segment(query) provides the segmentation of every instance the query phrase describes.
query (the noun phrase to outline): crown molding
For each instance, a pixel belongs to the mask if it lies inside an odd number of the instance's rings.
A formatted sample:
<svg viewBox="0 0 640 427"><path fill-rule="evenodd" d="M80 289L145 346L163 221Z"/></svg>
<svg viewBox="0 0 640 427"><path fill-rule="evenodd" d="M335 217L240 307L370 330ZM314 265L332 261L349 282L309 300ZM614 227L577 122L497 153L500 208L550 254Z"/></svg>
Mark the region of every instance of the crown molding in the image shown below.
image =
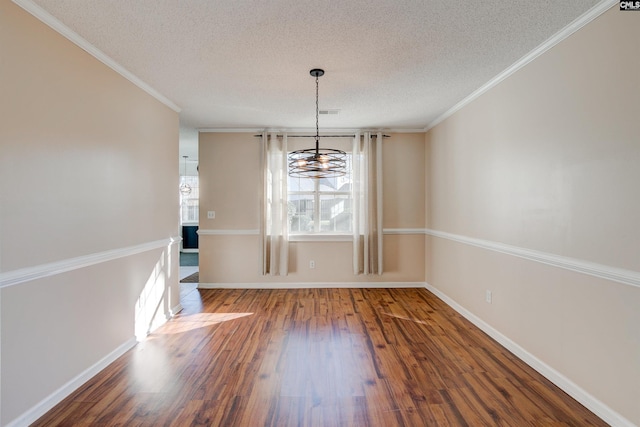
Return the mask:
<svg viewBox="0 0 640 427"><path fill-rule="evenodd" d="M197 128L198 133L250 133L263 132L265 128Z"/></svg>
<svg viewBox="0 0 640 427"><path fill-rule="evenodd" d="M425 128L391 128L387 129L384 129L383 132L392 133L425 133Z"/></svg>
<svg viewBox="0 0 640 427"><path fill-rule="evenodd" d="M11 0L16 4L23 9L60 34L97 59L166 106L178 113L182 110L177 105L146 83L125 68L60 21L48 12L31 0Z"/></svg>
<svg viewBox="0 0 640 427"><path fill-rule="evenodd" d="M198 132L219 133L246 133L250 132L254 133L258 132L277 133L301 133L316 134L316 128L198 128ZM340 133L350 133L363 132L363 130L348 128L328 128L322 129L321 134L325 135L333 133L339 134Z"/></svg>
<svg viewBox="0 0 640 427"><path fill-rule="evenodd" d="M461 101L431 122L424 129L425 132L429 130L445 120L463 108L513 74L573 34L615 5L620 3L616 0L603 0L593 7L536 48L524 56L512 65L490 80Z"/></svg>
<svg viewBox="0 0 640 427"><path fill-rule="evenodd" d="M197 131L203 133L256 133L260 132L275 133L298 133L314 135L317 129L313 128L198 128ZM320 134L325 135L351 133L375 132L396 133L425 133L425 128L393 128L371 129L367 128L363 129L347 128L322 128Z"/></svg>

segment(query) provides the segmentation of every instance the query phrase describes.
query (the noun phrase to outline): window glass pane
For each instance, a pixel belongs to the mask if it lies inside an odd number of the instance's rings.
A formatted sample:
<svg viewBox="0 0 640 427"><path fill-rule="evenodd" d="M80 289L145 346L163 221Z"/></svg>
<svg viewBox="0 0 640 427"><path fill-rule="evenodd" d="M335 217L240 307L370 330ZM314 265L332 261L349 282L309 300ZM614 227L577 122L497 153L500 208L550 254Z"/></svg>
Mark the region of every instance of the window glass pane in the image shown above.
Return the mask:
<svg viewBox="0 0 640 427"><path fill-rule="evenodd" d="M198 176L181 176L180 184L188 184L191 188L191 192L188 194L184 194L180 193L180 209L181 223L198 222L199 212L199 185Z"/></svg>
<svg viewBox="0 0 640 427"><path fill-rule="evenodd" d="M314 218L313 214L314 210L314 195L298 195L290 194L288 203L289 225L291 233L308 232L314 232Z"/></svg>
<svg viewBox="0 0 640 427"><path fill-rule="evenodd" d="M352 179L352 155L347 154L347 172L345 176L329 178L309 179L311 178L288 177L289 225L289 232L293 234L338 233L350 233L352 213L351 203Z"/></svg>
<svg viewBox="0 0 640 427"><path fill-rule="evenodd" d="M351 232L351 227L352 210L351 207L351 197L348 195L320 195L320 202L321 207L320 216L320 232Z"/></svg>
<svg viewBox="0 0 640 427"><path fill-rule="evenodd" d="M338 187L337 178L333 177L334 178L321 178L317 181L319 181L319 191L337 191Z"/></svg>
<svg viewBox="0 0 640 427"><path fill-rule="evenodd" d="M288 191L292 192L305 191L314 191L315 189L314 179L295 177L288 176Z"/></svg>

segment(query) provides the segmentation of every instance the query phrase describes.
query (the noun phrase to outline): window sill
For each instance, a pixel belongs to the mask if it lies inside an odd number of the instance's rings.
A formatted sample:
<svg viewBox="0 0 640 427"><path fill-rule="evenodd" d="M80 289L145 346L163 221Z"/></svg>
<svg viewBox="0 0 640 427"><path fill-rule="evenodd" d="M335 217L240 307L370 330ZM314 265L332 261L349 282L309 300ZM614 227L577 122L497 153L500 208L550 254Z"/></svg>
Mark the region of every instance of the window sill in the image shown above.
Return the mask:
<svg viewBox="0 0 640 427"><path fill-rule="evenodd" d="M350 234L289 234L289 242L349 242L353 241L353 236Z"/></svg>

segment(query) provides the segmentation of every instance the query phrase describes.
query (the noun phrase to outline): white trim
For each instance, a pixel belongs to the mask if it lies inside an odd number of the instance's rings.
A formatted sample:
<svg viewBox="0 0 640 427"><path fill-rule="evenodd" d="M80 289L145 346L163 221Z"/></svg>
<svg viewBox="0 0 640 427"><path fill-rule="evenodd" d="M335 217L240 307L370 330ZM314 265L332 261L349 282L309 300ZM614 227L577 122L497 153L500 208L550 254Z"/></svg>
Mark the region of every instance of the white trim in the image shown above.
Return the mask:
<svg viewBox="0 0 640 427"><path fill-rule="evenodd" d="M428 124L423 131L428 131L457 112L525 66L561 42L586 25L602 14L610 8L619 3L617 0L603 0L593 7L536 48L531 51L513 64L490 80L465 98Z"/></svg>
<svg viewBox="0 0 640 427"><path fill-rule="evenodd" d="M269 133L273 132L280 133L296 133L313 135L316 131L315 128L281 128L277 129L253 128L198 128L197 131L203 133L260 133L265 132ZM371 132L394 133L425 133L425 128L399 128L377 129L364 129L342 128L323 128L321 133L325 136L330 136L333 134L353 134L367 131Z"/></svg>
<svg viewBox="0 0 640 427"><path fill-rule="evenodd" d="M288 239L292 242L334 241L337 242L352 241L354 237L350 234L290 234ZM199 229L197 233L200 235L258 235L260 234L258 229L247 229L243 230L225 229ZM390 228L382 230L384 234L427 234L426 229L420 228Z"/></svg>
<svg viewBox="0 0 640 427"><path fill-rule="evenodd" d="M176 315L181 311L183 310L183 306L179 303L178 304L169 310L168 316L166 316L167 321L174 317Z"/></svg>
<svg viewBox="0 0 640 427"><path fill-rule="evenodd" d="M317 129L313 128L241 128L199 128L198 132L217 133L292 133L296 133L314 135ZM358 132L358 130L349 128L323 128L322 134L328 136L334 134L353 133Z"/></svg>
<svg viewBox="0 0 640 427"><path fill-rule="evenodd" d="M182 239L178 236L169 238L127 247L77 257L58 261L10 271L4 273L0 273L0 288L6 287L51 276L129 256L169 246L175 244Z"/></svg>
<svg viewBox="0 0 640 427"><path fill-rule="evenodd" d="M384 228L383 230L383 234L388 235L406 235L423 234L427 234L426 229L422 228Z"/></svg>
<svg viewBox="0 0 640 427"><path fill-rule="evenodd" d="M78 34L31 0L13 0L13 2L57 32L100 61L166 106L178 113L182 110L177 105L136 76Z"/></svg>
<svg viewBox="0 0 640 427"><path fill-rule="evenodd" d="M588 275L632 286L640 287L640 272L608 266L587 261L519 247L491 241L473 238L426 228L385 228L382 232L386 235L417 235L424 234L474 246L518 257ZM206 235L258 235L260 230L199 230L199 234ZM291 235L290 240L294 242L321 241L346 241L351 240L352 236L344 240L339 236L307 236L297 236Z"/></svg>
<svg viewBox="0 0 640 427"><path fill-rule="evenodd" d="M385 129L384 128L383 133L401 133L399 134L406 133L425 133L425 129L423 128L388 128L390 129Z"/></svg>
<svg viewBox="0 0 640 427"><path fill-rule="evenodd" d="M353 242L353 234L323 234L319 233L317 234L289 234L289 242Z"/></svg>
<svg viewBox="0 0 640 427"><path fill-rule="evenodd" d="M250 133L265 132L264 128L199 128L196 130L200 133Z"/></svg>
<svg viewBox="0 0 640 427"><path fill-rule="evenodd" d="M260 235L259 229L200 229L196 232L199 236L208 235Z"/></svg>
<svg viewBox="0 0 640 427"><path fill-rule="evenodd" d="M349 128L323 128L320 136L325 136L329 137L333 135L354 134L362 131L361 129ZM284 128L282 129L269 129L269 132L275 132L279 133L281 132L291 134L302 134L315 135L317 129L313 128ZM293 136L289 135L287 136L290 138Z"/></svg>
<svg viewBox="0 0 640 427"><path fill-rule="evenodd" d="M510 255L545 264L596 277L632 286L640 287L640 273L635 271L608 266L587 261L519 247L496 242L473 238L430 229L425 229L426 234L437 237Z"/></svg>
<svg viewBox="0 0 640 427"><path fill-rule="evenodd" d="M295 281L293 282L273 282L251 283L198 283L198 289L313 289L336 288L425 288L425 282L303 282Z"/></svg>
<svg viewBox="0 0 640 427"><path fill-rule="evenodd" d="M18 427L30 425L81 386L125 353L134 347L137 343L136 338L131 338L90 367L75 377L15 419L8 423L5 427Z"/></svg>
<svg viewBox="0 0 640 427"><path fill-rule="evenodd" d="M433 286L427 283L425 287L428 290L484 332L535 370L548 379L595 414L606 422L613 426L626 427L634 427L634 424L593 396L566 377L533 355L513 341L495 329L480 318L463 307L454 300Z"/></svg>

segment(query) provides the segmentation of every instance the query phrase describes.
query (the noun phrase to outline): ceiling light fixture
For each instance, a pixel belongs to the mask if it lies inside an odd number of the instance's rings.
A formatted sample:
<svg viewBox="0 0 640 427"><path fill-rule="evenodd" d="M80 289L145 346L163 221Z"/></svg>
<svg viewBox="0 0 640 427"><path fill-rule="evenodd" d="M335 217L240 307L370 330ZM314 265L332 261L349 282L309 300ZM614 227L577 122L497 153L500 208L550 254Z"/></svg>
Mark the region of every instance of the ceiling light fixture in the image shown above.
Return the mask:
<svg viewBox="0 0 640 427"><path fill-rule="evenodd" d="M320 148L319 124L318 119L319 114L318 101L318 80L320 76L324 75L324 70L320 69L312 69L309 74L315 78L316 82L316 125L315 148L293 151L288 156L289 175L293 177L325 178L342 176L346 174L346 153L340 150L328 148Z"/></svg>
<svg viewBox="0 0 640 427"><path fill-rule="evenodd" d="M184 181L183 181L180 186L179 188L180 192L183 196L186 196L190 194L192 190L190 186ZM183 156L184 160L184 164L183 179L186 179L186 161L188 157L189 156Z"/></svg>

